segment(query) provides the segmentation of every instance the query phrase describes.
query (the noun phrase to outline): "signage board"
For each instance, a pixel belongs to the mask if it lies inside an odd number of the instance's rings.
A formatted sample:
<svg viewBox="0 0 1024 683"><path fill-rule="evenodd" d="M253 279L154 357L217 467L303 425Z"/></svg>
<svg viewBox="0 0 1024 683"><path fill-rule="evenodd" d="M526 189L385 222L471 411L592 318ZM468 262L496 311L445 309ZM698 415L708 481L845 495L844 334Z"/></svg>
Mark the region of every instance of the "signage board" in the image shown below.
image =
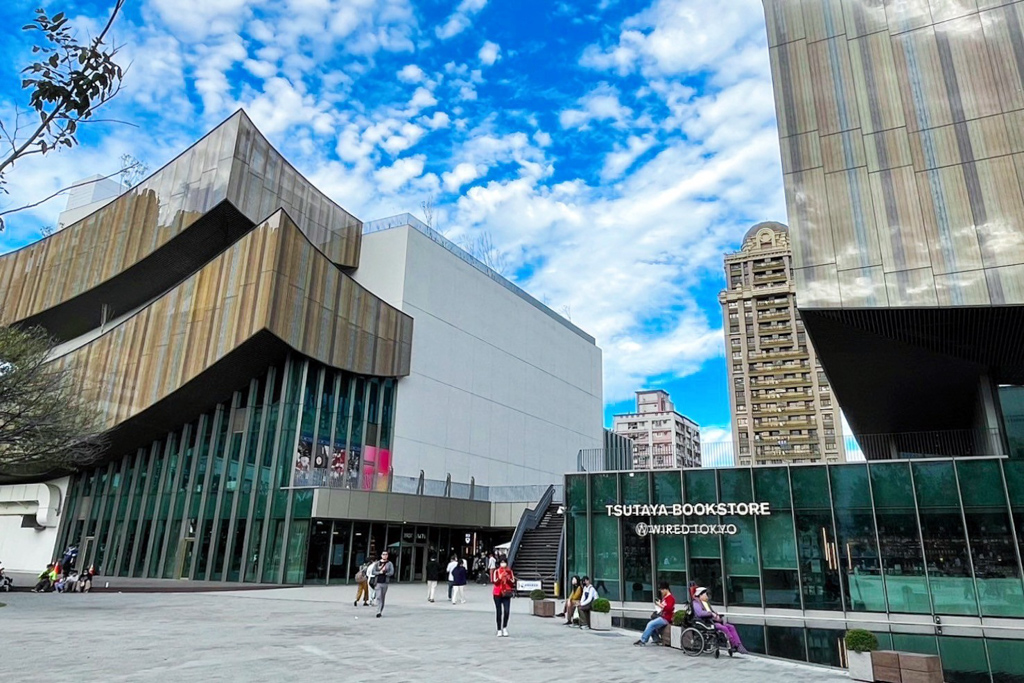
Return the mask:
<svg viewBox="0 0 1024 683"><path fill-rule="evenodd" d="M770 503L744 502L742 503L693 503L665 505L606 505L606 515L616 517L696 517L719 516L771 516ZM650 535L733 535L738 533L738 527L734 524L688 523L651 523L640 521L634 525L634 530L638 536L644 537Z"/></svg>
<svg viewBox="0 0 1024 683"><path fill-rule="evenodd" d="M542 590L542 581L538 580L521 580L517 579L517 591L524 592L528 592L534 590Z"/></svg>

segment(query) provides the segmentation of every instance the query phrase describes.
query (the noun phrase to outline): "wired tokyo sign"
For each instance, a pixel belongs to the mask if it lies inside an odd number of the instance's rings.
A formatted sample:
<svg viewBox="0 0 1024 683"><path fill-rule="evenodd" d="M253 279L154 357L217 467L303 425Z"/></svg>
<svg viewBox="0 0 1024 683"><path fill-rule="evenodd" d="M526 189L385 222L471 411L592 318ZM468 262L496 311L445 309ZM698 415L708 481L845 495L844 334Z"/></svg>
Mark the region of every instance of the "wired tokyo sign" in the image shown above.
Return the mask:
<svg viewBox="0 0 1024 683"><path fill-rule="evenodd" d="M707 503L663 505L605 505L608 516L623 517L641 516L648 517L663 517L670 516L681 517L718 515L747 516L769 516L771 512L769 503L750 503ZM738 533L738 527L734 524L649 524L645 522L638 522L634 528L637 534L642 537L650 535L733 535Z"/></svg>

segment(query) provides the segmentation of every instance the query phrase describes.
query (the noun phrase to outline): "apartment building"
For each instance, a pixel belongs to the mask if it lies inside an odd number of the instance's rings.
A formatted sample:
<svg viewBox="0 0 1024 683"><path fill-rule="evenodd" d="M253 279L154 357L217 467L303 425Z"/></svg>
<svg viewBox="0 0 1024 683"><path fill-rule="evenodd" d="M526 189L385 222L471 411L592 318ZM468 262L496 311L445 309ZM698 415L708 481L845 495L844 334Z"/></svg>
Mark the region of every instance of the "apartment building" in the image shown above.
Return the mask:
<svg viewBox="0 0 1024 683"><path fill-rule="evenodd" d="M697 423L676 411L668 393L663 390L636 391L636 412L616 415L613 419L613 432L627 437L633 441L633 469L659 469L701 466L700 428Z"/></svg>
<svg viewBox="0 0 1024 683"><path fill-rule="evenodd" d="M730 385L730 401L736 465L751 465L845 461L839 408L799 316L792 277L792 255L787 226L773 221L754 225L745 236L740 251L725 256L725 271L728 288L720 293Z"/></svg>

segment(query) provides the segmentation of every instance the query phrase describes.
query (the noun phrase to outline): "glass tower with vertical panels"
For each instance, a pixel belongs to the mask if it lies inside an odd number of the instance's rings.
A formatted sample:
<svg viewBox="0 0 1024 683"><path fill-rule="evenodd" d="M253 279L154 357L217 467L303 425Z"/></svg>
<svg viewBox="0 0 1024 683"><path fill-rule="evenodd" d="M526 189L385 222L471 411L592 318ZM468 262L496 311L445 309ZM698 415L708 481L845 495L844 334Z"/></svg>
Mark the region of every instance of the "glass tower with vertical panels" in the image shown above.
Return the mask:
<svg viewBox="0 0 1024 683"><path fill-rule="evenodd" d="M293 354L233 392L232 397L148 444L92 470L74 475L58 545L78 544L84 566L94 564L101 575L239 582L302 583L305 577L314 485L364 490L388 490L390 479L389 457L395 392L394 379L361 376L337 370Z"/></svg>
<svg viewBox="0 0 1024 683"><path fill-rule="evenodd" d="M750 651L838 667L845 663L842 637L847 628L864 627L877 633L883 648L942 654L946 682L963 683L1024 681L1024 591L1020 554L1024 541L1024 460L973 458L646 472L598 472L566 475L566 574L591 577L600 595L611 600L626 627L646 620L657 583L667 580L677 600L686 600L688 581L710 589L715 606L736 626ZM606 505L627 505L749 502L770 503L770 516L680 517L610 516ZM637 534L637 523L736 525L736 534L706 535Z"/></svg>

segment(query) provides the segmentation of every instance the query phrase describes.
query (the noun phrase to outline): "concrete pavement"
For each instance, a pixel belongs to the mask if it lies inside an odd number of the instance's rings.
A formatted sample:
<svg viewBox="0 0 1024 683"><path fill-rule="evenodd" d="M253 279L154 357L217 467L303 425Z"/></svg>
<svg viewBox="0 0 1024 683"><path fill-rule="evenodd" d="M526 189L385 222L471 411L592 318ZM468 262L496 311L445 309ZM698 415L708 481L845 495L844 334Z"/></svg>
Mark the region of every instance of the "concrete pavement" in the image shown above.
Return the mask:
<svg viewBox="0 0 1024 683"><path fill-rule="evenodd" d="M0 612L3 643L0 665L5 680L144 681L425 681L499 681L507 683L560 680L646 682L684 677L693 681L723 679L764 683L842 683L847 680L843 672L752 656L714 660L710 657L688 658L679 651L661 647L632 647L637 634L625 631L585 632L560 625L561 620L530 617L528 599L514 599L509 638L496 638L493 604L487 587L469 586L466 605L427 602L424 585L394 585L390 589L384 618L374 619L375 608L353 607L354 587L344 586L244 592L70 595L14 593L2 597L9 605Z"/></svg>

